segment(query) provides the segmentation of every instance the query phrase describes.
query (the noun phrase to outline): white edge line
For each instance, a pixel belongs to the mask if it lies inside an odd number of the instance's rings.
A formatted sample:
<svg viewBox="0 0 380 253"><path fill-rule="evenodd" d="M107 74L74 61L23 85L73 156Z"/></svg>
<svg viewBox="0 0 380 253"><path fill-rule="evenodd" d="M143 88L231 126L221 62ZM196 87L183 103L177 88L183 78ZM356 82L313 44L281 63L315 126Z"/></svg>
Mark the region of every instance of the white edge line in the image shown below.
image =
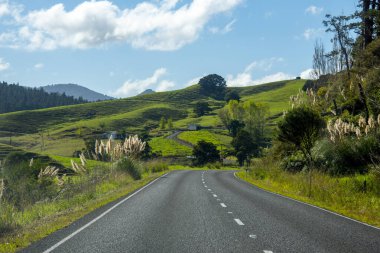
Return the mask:
<svg viewBox="0 0 380 253"><path fill-rule="evenodd" d="M329 213L349 220L366 226L379 230L380 230L380 228L363 222L357 220L343 215L337 213L320 207L304 202L298 200L282 195L281 194L269 191L257 186L245 181L241 179L236 176L236 172L234 172L234 174L235 178L243 182L245 182L259 189L268 193L282 197L299 203L324 211Z"/></svg>
<svg viewBox="0 0 380 253"><path fill-rule="evenodd" d="M169 173L167 173L152 181L148 184L144 186L125 198L104 212L94 219L89 222L85 225L69 235L43 252L44 253L49 253L51 252L64 243L85 229L103 217L117 207L141 191L154 183L159 179L167 175Z"/></svg>

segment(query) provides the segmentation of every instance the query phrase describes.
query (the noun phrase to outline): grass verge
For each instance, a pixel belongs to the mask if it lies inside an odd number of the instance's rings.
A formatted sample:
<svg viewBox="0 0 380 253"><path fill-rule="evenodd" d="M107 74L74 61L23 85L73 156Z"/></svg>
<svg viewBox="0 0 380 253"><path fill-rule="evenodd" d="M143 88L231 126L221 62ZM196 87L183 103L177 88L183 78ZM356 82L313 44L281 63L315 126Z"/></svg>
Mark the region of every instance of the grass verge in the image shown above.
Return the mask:
<svg viewBox="0 0 380 253"><path fill-rule="evenodd" d="M260 188L292 198L297 200L323 208L354 219L375 226L380 227L380 197L377 193L372 191L370 186L371 176L360 176L362 175L339 178L333 177L317 171L312 172L312 183L311 194L309 198L309 190L308 173L298 173L294 174L283 171L277 166L271 162L257 161L255 167L249 172L238 172L237 176L241 179L250 183ZM362 188L364 180L369 183L366 192Z"/></svg>

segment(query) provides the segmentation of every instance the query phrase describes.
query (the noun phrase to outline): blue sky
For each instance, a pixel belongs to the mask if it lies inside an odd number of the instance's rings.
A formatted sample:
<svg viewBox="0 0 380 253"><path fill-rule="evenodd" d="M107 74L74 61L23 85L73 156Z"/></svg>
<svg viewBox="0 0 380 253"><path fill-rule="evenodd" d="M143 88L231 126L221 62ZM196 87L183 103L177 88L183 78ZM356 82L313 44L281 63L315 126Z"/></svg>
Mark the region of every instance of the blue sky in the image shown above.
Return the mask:
<svg viewBox="0 0 380 253"><path fill-rule="evenodd" d="M0 81L15 82L25 86L40 86L59 83L77 83L102 93L118 97L129 97L149 88L160 91L183 88L195 82L204 75L215 73L223 76L230 86L244 86L291 78L298 76L306 77L310 69L315 39L321 39L328 47L330 35L325 33L322 22L326 14L352 13L356 8L357 0L290 0L286 1L276 0L117 0L110 1L56 0L0 0Z"/></svg>

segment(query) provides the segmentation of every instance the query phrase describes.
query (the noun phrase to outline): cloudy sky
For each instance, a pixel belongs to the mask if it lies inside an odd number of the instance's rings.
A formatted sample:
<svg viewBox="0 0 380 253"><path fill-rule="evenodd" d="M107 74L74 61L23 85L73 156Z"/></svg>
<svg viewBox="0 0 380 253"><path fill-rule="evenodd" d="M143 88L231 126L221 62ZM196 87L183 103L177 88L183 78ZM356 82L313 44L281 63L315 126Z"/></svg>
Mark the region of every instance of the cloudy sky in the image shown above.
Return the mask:
<svg viewBox="0 0 380 253"><path fill-rule="evenodd" d="M245 86L292 78L296 76L306 77L310 68L315 40L320 39L329 44L330 35L325 33L322 22L326 13L337 15L344 13L352 13L356 8L357 0L287 0L127 0L94 0L90 1L76 0L0 0L0 81L14 82L26 86L40 86L59 83L74 83L82 85L102 93L118 97L132 96L149 88L159 91L163 91L182 88L195 83L204 75L215 73L224 76L230 86Z"/></svg>

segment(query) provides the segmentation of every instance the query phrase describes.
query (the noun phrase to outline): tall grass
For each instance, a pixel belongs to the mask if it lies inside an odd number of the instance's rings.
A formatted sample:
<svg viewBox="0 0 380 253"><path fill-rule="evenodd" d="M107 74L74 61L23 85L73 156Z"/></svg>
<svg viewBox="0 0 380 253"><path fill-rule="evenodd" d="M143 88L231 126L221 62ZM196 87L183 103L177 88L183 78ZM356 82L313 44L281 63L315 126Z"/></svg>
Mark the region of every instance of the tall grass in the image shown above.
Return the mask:
<svg viewBox="0 0 380 253"><path fill-rule="evenodd" d="M380 226L380 181L374 174L362 175L356 175L341 177L334 177L322 172L314 170L311 176L311 195L309 196L310 187L309 186L309 176L308 172L292 173L281 170L279 162L267 157L262 159L254 161L254 165L248 173L244 172L238 172L239 177L265 189L272 191L331 210L364 222L378 226Z"/></svg>

